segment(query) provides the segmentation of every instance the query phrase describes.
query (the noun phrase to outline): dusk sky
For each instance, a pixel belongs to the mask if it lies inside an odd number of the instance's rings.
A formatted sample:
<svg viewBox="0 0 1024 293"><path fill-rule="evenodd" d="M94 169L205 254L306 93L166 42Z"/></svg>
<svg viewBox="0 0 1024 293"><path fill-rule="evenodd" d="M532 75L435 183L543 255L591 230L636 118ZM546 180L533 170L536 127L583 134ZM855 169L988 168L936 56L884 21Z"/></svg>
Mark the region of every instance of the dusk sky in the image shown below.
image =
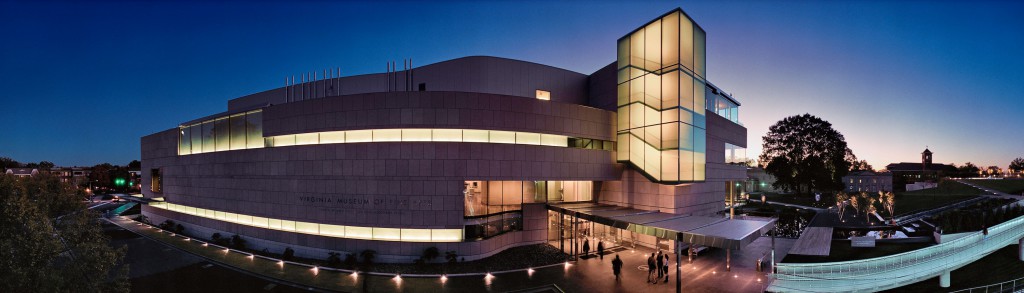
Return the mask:
<svg viewBox="0 0 1024 293"><path fill-rule="evenodd" d="M707 31L708 79L740 100L740 120L748 128L748 156L757 157L767 127L786 116L809 113L830 121L857 155L879 169L892 162L918 162L926 145L934 152L934 162L1006 167L1012 158L1024 156L1024 3L1018 1L977 2L879 1L775 1L569 2L349 2L232 2L211 4L194 2L13 2L0 0L0 122L0 154L24 162L52 161L58 165L92 165L103 162L123 165L140 156L140 137L177 126L186 121L224 111L229 99L282 86L284 77L339 66L344 76L385 71L385 62L412 58L417 66L470 55L492 55L546 64L588 74L614 61L617 38L676 7L680 7Z"/></svg>

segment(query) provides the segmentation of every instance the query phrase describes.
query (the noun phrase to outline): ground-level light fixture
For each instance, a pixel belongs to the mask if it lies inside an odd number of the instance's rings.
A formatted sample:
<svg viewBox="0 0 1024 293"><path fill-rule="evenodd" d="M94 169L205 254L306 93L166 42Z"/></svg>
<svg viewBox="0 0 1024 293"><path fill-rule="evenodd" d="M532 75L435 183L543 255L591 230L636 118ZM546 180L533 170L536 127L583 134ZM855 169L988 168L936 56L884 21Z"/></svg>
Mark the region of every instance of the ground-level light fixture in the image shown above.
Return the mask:
<svg viewBox="0 0 1024 293"><path fill-rule="evenodd" d="M314 274L314 275L318 274L318 268L319 267L315 266L311 269Z"/></svg>
<svg viewBox="0 0 1024 293"><path fill-rule="evenodd" d="M528 268L527 273L529 274L527 275L532 277L532 275L535 271L534 269L530 268Z"/></svg>
<svg viewBox="0 0 1024 293"><path fill-rule="evenodd" d="M442 283L445 283L446 282L448 278L447 279L446 275L441 275L440 279Z"/></svg>
<svg viewBox="0 0 1024 293"><path fill-rule="evenodd" d="M353 278L357 278L358 277L358 273L357 271L353 271L351 275Z"/></svg>

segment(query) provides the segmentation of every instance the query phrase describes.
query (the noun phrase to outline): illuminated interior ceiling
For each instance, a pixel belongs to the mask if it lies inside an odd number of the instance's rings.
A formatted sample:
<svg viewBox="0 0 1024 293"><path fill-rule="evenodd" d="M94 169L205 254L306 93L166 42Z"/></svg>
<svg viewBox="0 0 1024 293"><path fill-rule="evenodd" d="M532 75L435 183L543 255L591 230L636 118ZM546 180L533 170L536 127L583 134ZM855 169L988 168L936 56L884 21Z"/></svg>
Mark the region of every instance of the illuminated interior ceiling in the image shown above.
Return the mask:
<svg viewBox="0 0 1024 293"><path fill-rule="evenodd" d="M655 182L669 184L704 181L706 160L705 77L706 69L705 32L680 10L674 10L623 37L618 40L617 77L618 86L617 117L617 160L631 165Z"/></svg>

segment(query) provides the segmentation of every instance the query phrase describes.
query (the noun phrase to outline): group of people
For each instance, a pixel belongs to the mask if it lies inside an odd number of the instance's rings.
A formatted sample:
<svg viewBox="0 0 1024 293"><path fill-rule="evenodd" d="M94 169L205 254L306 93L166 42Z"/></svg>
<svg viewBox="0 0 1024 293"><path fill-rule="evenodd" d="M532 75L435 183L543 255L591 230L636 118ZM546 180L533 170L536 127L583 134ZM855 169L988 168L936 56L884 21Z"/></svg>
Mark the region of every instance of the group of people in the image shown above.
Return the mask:
<svg viewBox="0 0 1024 293"><path fill-rule="evenodd" d="M663 253L660 249L657 253L653 253L648 257L647 262L649 270L647 283L657 284L659 280L663 280L664 284L669 282L669 262L670 264L668 253ZM612 261L612 267L616 280L619 280L623 263L623 262L617 253L615 257ZM604 246L602 241L598 241L597 248L597 252L601 260L603 260L604 250ZM582 247L584 255L589 255L590 249L589 240L584 240Z"/></svg>
<svg viewBox="0 0 1024 293"><path fill-rule="evenodd" d="M649 270L647 283L657 284L659 280L664 279L663 283L669 283L669 277L668 273L669 263L669 258L667 253L662 253L660 250L656 253L652 253L647 261Z"/></svg>

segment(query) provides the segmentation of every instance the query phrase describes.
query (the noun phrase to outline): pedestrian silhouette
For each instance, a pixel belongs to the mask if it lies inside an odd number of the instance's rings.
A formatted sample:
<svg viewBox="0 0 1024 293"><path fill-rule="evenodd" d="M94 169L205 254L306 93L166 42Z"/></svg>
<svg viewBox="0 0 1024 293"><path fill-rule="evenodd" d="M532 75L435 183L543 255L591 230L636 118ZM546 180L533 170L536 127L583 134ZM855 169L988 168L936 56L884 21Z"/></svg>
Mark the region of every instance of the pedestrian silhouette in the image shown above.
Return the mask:
<svg viewBox="0 0 1024 293"><path fill-rule="evenodd" d="M583 244L583 248L584 256L588 256L589 254L590 247L589 242L589 240L585 240Z"/></svg>
<svg viewBox="0 0 1024 293"><path fill-rule="evenodd" d="M664 274L665 279L664 280L665 283L668 283L669 279L669 258L667 253L663 256L664 258L664 263L662 267Z"/></svg>
<svg viewBox="0 0 1024 293"><path fill-rule="evenodd" d="M660 279L664 276L662 267L664 266L664 262L662 253L659 250L657 257L656 255L657 275L657 279Z"/></svg>
<svg viewBox="0 0 1024 293"><path fill-rule="evenodd" d="M612 263L613 272L617 281L620 277L620 274L623 263L620 258L618 254L616 254L616 256Z"/></svg>
<svg viewBox="0 0 1024 293"><path fill-rule="evenodd" d="M601 260L603 260L604 247L603 242L604 241L598 241L597 248L597 252L600 257Z"/></svg>
<svg viewBox="0 0 1024 293"><path fill-rule="evenodd" d="M648 283L652 283L652 277L653 277L655 273L656 263L654 259L656 253L652 253L647 260L648 266L648 272L647 281Z"/></svg>

